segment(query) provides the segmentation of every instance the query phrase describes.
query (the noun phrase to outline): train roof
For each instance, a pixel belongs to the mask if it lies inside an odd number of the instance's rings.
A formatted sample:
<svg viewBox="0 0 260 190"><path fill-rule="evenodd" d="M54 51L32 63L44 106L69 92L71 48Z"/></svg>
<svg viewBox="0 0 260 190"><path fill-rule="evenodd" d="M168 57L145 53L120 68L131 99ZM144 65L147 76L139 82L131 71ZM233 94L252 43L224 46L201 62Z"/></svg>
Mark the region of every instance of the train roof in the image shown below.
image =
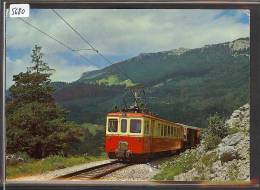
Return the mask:
<svg viewBox="0 0 260 190"><path fill-rule="evenodd" d="M201 130L201 128L187 125L179 123L177 124L184 126L182 127L194 129Z"/></svg>
<svg viewBox="0 0 260 190"><path fill-rule="evenodd" d="M106 115L108 116L120 116L135 117L147 117L156 119L161 121L168 122L179 125L180 126L184 126L182 127L189 128L198 130L202 129L201 128L190 126L183 124L171 121L164 119L161 118L156 116L144 113L127 112L126 112L111 112Z"/></svg>

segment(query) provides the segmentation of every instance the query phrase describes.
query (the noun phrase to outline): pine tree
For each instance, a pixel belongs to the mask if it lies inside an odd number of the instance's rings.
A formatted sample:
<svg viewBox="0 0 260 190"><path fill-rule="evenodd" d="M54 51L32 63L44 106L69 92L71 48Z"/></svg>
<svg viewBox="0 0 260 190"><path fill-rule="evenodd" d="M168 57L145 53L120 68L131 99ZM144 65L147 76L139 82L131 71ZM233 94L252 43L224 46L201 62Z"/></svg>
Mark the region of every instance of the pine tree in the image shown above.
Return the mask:
<svg viewBox="0 0 260 190"><path fill-rule="evenodd" d="M23 72L13 76L14 85L10 86L10 92L11 100L6 104L7 126L6 134L7 138L7 151L11 153L17 152L19 151L28 153L31 157L40 158L55 154L65 154L69 148L70 144L78 140L82 133L79 127L74 123L66 121L65 117L67 112L56 104L53 97L54 89L51 85L50 77L54 70L49 67L48 64L43 61L43 54L40 46L35 45L31 55L32 61L32 66L27 68L27 72Z"/></svg>

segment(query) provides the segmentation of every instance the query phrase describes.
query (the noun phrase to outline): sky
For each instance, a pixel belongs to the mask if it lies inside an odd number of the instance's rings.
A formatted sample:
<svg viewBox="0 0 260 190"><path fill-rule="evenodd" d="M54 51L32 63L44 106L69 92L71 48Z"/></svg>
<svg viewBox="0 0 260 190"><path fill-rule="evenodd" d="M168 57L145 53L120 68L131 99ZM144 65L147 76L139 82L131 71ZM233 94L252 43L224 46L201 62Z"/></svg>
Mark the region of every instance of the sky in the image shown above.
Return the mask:
<svg viewBox="0 0 260 190"><path fill-rule="evenodd" d="M188 9L190 10L180 9L119 9L83 9L81 10L55 10L100 52L111 61L106 61L94 51L89 50L71 51L61 45L23 22L17 18L10 18L7 14L6 29L6 87L8 88L13 84L12 77L14 75L26 71L26 67L31 66L31 51L35 44L40 45L44 54L44 61L48 63L50 67L56 70L50 78L54 81L60 81L71 82L79 79L83 72L104 68L112 63L119 62L138 55L142 53L156 52L170 50L182 47L185 48L197 48L205 45L225 42L234 40L241 37L249 37L250 33L249 20L249 10L210 10ZM30 11L30 17L24 19L68 46L75 50L86 49L90 49L89 45L78 36L50 9L35 9ZM78 52L88 59L87 60L78 55Z"/></svg>

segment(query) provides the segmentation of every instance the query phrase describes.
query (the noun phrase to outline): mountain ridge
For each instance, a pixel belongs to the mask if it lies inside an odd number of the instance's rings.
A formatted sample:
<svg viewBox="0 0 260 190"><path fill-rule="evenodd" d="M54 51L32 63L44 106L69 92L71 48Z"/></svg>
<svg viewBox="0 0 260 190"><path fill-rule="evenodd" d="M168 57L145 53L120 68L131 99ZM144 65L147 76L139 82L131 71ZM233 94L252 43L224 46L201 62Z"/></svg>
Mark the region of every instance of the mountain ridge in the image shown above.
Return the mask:
<svg viewBox="0 0 260 190"><path fill-rule="evenodd" d="M157 61L157 63L160 63L162 67L168 59L173 59L168 65L172 65L177 64L182 57L191 54L195 52L199 52L204 53L205 57L206 55L211 49L219 47L223 47L223 50L232 52L232 55L235 56L243 52L245 55L249 55L249 38L248 37L244 38L239 38L230 42L219 43L219 44L206 45L200 48L188 49L183 48L179 48L167 51L148 53L142 53L138 55L123 61L118 62L102 69L84 73L82 75L78 81L90 83L98 83L99 80L106 77L109 77L109 75L116 75L120 79L118 83L122 80L126 80L126 78L123 74L118 72L119 69L124 71L130 68L126 65L130 63L136 62L135 66L138 66L140 64L145 64L149 65L149 61L150 62L155 62L160 56L160 60ZM134 83L139 82L145 83L149 80L138 80L136 81L131 81ZM134 79L135 75L127 72L127 75ZM150 64L152 66L157 70L156 66ZM172 70L173 68L169 69ZM166 65L167 67L167 62ZM164 68L159 68L162 69ZM129 69L132 70L134 69Z"/></svg>

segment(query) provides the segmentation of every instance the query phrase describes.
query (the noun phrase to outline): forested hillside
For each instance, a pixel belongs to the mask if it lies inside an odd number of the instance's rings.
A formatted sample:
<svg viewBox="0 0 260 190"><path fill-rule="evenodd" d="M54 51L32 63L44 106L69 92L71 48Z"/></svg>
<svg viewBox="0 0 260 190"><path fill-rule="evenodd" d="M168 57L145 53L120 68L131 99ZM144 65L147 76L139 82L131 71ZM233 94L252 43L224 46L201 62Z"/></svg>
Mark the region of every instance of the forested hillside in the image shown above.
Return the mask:
<svg viewBox="0 0 260 190"><path fill-rule="evenodd" d="M249 101L249 79L250 75L249 48L249 38L241 38L234 41L219 44L209 45L200 48L192 49L186 49L182 48L168 51L153 53L144 53L132 58L112 65L103 69L85 73L83 73L81 78L76 82L63 86L59 84L55 94L56 100L70 111L69 119L79 122L87 122L91 123L104 124L106 113L111 110L114 105L121 105L124 92L124 88L133 84L143 84L146 88L147 95L150 105L151 110L164 118L200 127L206 127L205 121L208 116L217 112L224 117L228 116L233 110ZM120 70L126 73L124 76ZM125 76L130 76L131 80Z"/></svg>

